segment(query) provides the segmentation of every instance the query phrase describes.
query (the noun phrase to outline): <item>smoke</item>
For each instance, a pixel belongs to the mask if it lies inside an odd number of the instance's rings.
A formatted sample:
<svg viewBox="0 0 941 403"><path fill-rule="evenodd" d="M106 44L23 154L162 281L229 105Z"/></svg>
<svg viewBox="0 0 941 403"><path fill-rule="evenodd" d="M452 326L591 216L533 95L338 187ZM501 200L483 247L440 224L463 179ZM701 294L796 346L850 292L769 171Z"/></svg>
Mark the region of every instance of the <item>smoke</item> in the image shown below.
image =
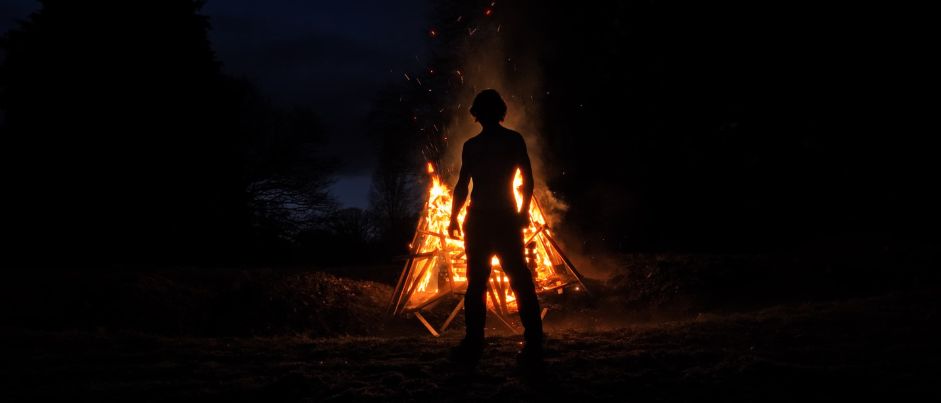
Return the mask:
<svg viewBox="0 0 941 403"><path fill-rule="evenodd" d="M570 206L553 193L547 184L562 171L554 166L542 134L542 112L541 103L549 93L543 84L538 54L517 42L527 41L516 36L501 35L498 28L491 27L477 32L478 41L468 42L462 53L461 69L458 74L463 83L454 96L455 101L443 131L447 139L448 146L440 164L445 180L452 184L456 181L461 163L461 152L464 142L479 133L481 128L468 111L474 98L481 90L494 89L501 94L509 109L503 125L520 133L525 139L534 173L535 185L534 195L548 224L553 228L557 240L582 274L594 278L605 279L611 276L620 264L619 258L604 251L588 248L580 241L586 238L562 222ZM539 40L537 35L529 40Z"/></svg>
<svg viewBox="0 0 941 403"><path fill-rule="evenodd" d="M453 72L462 84L450 93L453 104L448 107L448 115L442 131L446 139L447 146L439 163L439 170L448 184L456 182L461 163L460 156L464 142L479 133L481 128L468 111L474 98L481 90L494 89L501 94L509 109L503 125L520 133L525 138L534 173L535 185L534 195L555 235L567 255L584 275L603 279L611 276L619 265L618 257L584 244L585 235L563 223L569 205L551 191L547 184L563 171L552 163L552 153L543 134L543 102L547 102L551 90L544 85L541 60L549 40L545 34L549 28L538 16L538 9L519 4L504 10L502 26L492 21L473 26L473 37L466 37L460 45L457 71Z"/></svg>

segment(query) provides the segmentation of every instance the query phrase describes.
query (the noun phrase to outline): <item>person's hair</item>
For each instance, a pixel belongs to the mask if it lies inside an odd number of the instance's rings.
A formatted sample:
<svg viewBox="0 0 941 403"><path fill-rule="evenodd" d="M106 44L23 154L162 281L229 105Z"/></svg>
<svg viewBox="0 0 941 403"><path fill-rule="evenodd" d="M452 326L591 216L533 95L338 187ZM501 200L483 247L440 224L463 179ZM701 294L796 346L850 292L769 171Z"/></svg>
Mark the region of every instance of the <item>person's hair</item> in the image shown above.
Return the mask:
<svg viewBox="0 0 941 403"><path fill-rule="evenodd" d="M506 115L507 110L507 106L498 92L493 89L487 89L482 91L476 96L470 109L470 113L479 121L483 123L494 123L503 121Z"/></svg>

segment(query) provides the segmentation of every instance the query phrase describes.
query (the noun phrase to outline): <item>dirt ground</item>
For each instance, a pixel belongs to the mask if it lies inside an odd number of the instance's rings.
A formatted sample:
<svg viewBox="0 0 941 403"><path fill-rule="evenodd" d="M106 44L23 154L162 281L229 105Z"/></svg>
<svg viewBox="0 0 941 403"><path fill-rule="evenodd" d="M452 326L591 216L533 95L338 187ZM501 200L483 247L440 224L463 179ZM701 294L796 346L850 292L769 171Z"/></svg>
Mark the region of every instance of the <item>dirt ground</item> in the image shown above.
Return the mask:
<svg viewBox="0 0 941 403"><path fill-rule="evenodd" d="M776 401L920 400L939 401L938 301L934 292L779 306L750 313L707 315L680 321L628 324L586 332L547 320L550 330L549 355L542 370L522 370L514 360L517 337L494 336L483 361L476 369L458 368L447 361L446 350L460 335L454 330L437 339L424 335L311 338L305 335L254 337L176 337L128 331L100 330L29 331L19 327L4 330L2 388L5 402L50 400L133 401L459 401L609 400L614 401Z"/></svg>

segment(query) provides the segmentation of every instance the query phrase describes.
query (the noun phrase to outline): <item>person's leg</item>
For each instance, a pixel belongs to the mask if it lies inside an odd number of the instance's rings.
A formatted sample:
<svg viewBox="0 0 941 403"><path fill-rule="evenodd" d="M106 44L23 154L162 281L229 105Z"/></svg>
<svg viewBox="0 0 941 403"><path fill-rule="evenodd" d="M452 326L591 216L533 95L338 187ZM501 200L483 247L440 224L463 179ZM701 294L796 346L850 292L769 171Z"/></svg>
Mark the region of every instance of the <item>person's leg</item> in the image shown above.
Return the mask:
<svg viewBox="0 0 941 403"><path fill-rule="evenodd" d="M486 292L491 270L488 247L486 245L486 239L482 239L476 234L465 233L465 249L467 256L467 277L468 285L464 299L466 334L467 340L483 340L486 315Z"/></svg>
<svg viewBox="0 0 941 403"><path fill-rule="evenodd" d="M521 234L517 236L511 229L507 236L501 236L498 248L498 255L501 261L501 266L509 278L511 286L516 295L520 318L525 329L523 338L528 342L538 343L542 341L543 335L542 323L539 304L535 290L532 274L525 264Z"/></svg>

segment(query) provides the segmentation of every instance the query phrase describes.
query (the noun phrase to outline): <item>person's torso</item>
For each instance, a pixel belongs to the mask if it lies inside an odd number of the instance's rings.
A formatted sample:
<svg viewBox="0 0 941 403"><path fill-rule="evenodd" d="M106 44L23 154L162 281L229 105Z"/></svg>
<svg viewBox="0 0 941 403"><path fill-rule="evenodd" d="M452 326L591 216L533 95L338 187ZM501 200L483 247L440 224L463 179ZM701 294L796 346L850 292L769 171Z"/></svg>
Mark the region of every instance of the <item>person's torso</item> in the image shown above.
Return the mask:
<svg viewBox="0 0 941 403"><path fill-rule="evenodd" d="M464 164L469 164L471 178L473 185L469 207L469 211L510 212L516 212L516 203L513 188L513 180L517 169L520 165L521 153L525 152L521 147L522 140L518 133L501 127L493 132L482 133L468 141Z"/></svg>

